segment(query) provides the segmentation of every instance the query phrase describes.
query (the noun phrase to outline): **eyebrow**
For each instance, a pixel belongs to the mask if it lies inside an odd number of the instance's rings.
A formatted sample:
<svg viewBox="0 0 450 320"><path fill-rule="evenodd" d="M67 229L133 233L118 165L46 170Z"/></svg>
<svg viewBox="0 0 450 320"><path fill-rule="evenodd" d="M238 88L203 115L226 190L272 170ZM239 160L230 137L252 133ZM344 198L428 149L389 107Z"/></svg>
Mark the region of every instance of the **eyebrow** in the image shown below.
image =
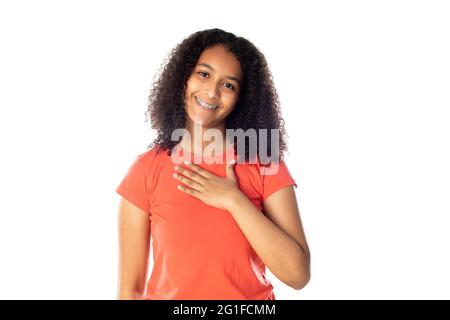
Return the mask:
<svg viewBox="0 0 450 320"><path fill-rule="evenodd" d="M211 65L204 63L200 63L197 65L203 66L211 70L215 71L215 70ZM240 86L241 84L241 82L236 77L232 76L227 76L225 77L231 80L236 81Z"/></svg>

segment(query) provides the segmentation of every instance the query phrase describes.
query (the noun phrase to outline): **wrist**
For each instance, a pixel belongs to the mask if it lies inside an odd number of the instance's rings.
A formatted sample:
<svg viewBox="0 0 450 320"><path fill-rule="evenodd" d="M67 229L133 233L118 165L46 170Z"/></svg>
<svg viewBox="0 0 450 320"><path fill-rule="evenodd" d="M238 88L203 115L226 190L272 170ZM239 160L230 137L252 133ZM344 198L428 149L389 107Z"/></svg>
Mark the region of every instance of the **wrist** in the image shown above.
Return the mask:
<svg viewBox="0 0 450 320"><path fill-rule="evenodd" d="M229 197L228 195L228 200L226 204L226 210L228 211L232 211L242 200L246 198L245 194L239 189L237 189L230 193Z"/></svg>

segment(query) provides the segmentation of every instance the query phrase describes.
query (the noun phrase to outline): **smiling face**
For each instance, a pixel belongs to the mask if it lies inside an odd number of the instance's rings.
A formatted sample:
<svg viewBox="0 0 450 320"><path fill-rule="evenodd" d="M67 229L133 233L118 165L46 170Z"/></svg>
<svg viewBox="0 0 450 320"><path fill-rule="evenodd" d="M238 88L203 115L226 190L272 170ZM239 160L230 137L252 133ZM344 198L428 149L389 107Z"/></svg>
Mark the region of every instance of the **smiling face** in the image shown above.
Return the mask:
<svg viewBox="0 0 450 320"><path fill-rule="evenodd" d="M205 49L202 53L187 82L185 89L185 105L187 116L187 129L191 131L195 123L205 128L216 128L224 132L225 128L225 120L229 113L233 110L239 95L243 78L241 66L239 62L234 55L221 45L216 46Z"/></svg>

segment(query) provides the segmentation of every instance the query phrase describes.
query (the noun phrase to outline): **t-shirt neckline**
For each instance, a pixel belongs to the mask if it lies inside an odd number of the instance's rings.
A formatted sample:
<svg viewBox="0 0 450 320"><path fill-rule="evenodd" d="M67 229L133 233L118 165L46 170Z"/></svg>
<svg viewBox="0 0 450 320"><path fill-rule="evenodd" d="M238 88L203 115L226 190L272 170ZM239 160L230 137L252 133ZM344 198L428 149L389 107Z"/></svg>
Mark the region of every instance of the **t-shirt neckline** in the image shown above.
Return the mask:
<svg viewBox="0 0 450 320"><path fill-rule="evenodd" d="M227 145L227 147L225 151L223 150L219 152L213 156L202 155L199 155L187 150L179 143L174 147L180 149L182 153L184 160L194 161L202 159L202 160L210 162L218 162L222 161L223 164L227 160L226 158L227 153L229 158L230 159L235 159L234 154L234 147L231 143L231 145Z"/></svg>

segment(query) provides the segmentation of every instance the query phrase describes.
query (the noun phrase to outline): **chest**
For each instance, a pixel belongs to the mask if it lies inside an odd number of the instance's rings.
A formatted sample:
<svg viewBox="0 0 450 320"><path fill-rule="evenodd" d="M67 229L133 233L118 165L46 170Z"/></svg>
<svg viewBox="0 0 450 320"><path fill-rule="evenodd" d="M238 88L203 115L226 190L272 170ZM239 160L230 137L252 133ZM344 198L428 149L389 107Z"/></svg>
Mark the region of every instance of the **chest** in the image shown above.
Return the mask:
<svg viewBox="0 0 450 320"><path fill-rule="evenodd" d="M151 222L152 236L159 243L163 243L165 248L176 248L177 253L181 251L185 254L192 252L206 252L210 255L215 251L222 256L226 253L231 258L235 256L245 256L253 253L252 249L245 236L231 215L228 211L209 206L200 200L177 189L180 182L172 177L174 166L166 165L158 172L157 181L152 192L151 215ZM235 170L239 183L240 190L261 210L262 206L260 193L257 182L243 170ZM225 177L225 166L221 167L217 166L209 169L209 171L219 176Z"/></svg>

